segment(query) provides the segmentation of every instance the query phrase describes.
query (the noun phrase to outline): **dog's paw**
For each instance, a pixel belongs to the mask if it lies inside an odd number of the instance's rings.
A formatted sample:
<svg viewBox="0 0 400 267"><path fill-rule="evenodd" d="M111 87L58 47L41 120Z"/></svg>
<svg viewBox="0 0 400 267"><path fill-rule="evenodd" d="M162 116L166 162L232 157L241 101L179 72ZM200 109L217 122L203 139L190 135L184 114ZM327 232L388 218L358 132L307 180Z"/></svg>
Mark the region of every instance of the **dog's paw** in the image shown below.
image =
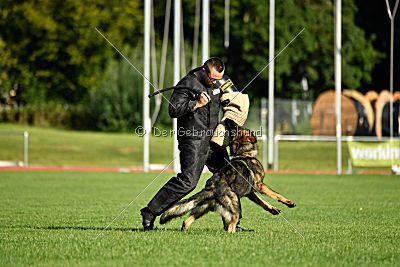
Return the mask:
<svg viewBox="0 0 400 267"><path fill-rule="evenodd" d="M281 211L281 210L275 207L271 207L273 208L269 210L270 213L274 215L278 215Z"/></svg>
<svg viewBox="0 0 400 267"><path fill-rule="evenodd" d="M184 220L181 227L181 231L184 232L189 228L189 227Z"/></svg>
<svg viewBox="0 0 400 267"><path fill-rule="evenodd" d="M293 202L289 200L285 201L286 202L282 201L279 200L279 202L283 203L284 204L288 207L291 208L296 207L296 204Z"/></svg>
<svg viewBox="0 0 400 267"><path fill-rule="evenodd" d="M296 204L294 202L290 201L288 202L290 203L285 204L290 208L296 207Z"/></svg>

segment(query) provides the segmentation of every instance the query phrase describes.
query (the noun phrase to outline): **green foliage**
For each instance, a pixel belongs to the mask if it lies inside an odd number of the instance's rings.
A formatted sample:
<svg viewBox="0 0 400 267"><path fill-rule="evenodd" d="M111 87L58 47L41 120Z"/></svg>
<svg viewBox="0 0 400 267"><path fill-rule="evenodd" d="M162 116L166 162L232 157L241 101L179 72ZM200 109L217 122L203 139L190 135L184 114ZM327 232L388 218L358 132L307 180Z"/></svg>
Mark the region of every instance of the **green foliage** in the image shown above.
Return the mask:
<svg viewBox="0 0 400 267"><path fill-rule="evenodd" d="M51 101L47 103L39 106L35 105L28 105L15 109L5 109L0 111L0 121L5 122L17 123L41 126L49 126L70 129L83 129L87 128L85 121L87 110L86 108L80 105L71 105L65 104L63 105L57 102Z"/></svg>
<svg viewBox="0 0 400 267"><path fill-rule="evenodd" d="M140 76L124 59L118 60L110 59L105 66L107 66L103 75L99 80L96 86L91 89L89 100L89 113L93 124L93 128L107 131L126 130L141 122L141 114L135 111L142 109L143 83ZM139 49L135 49L132 53L127 54L131 61L142 66L143 61L140 55Z"/></svg>
<svg viewBox="0 0 400 267"><path fill-rule="evenodd" d="M334 87L334 57L333 53L334 45L334 7L332 1L301 1L285 0L276 3L275 12L275 56L279 53L304 26L305 31L275 59L275 68L276 96L283 98L301 98L303 93L300 81L304 77L308 80L311 96L315 97L322 91ZM242 2L234 0L231 4L231 46L227 49L223 49L223 5L215 3L211 27L212 41L213 45L211 49L213 55L223 55L227 62L229 73L240 83L240 87L244 87L252 78L268 64L269 38L269 9L268 5L255 0ZM363 30L354 24L354 19L357 9L353 0L345 0L342 5L342 64L342 81L345 88L359 89L361 82L371 82L371 72L376 62L382 55L372 47L373 37L367 39ZM251 85L247 93L258 97L266 95L268 75L268 68Z"/></svg>
<svg viewBox="0 0 400 267"><path fill-rule="evenodd" d="M1 5L0 20L0 54L3 58L0 62L1 75L0 79L7 81L7 86L18 89L18 94L27 102L43 103L51 99L56 99L71 103L79 103L86 97L88 88L96 84L95 72L101 70L113 51L106 46L101 36L93 29L97 27L113 40L116 45L123 43L137 43L141 38L143 12L140 11L140 1L125 1L111 2L103 0L96 1L56 0L34 1L19 1L7 0ZM39 92L40 97L36 101L31 97Z"/></svg>
<svg viewBox="0 0 400 267"><path fill-rule="evenodd" d="M88 106L88 112L90 119L90 128L93 129L107 131L126 131L131 130L138 125L143 125L142 121L143 119L142 113L143 105L143 71L140 66L143 66L142 47L140 46L134 48L124 47L123 53L135 68L130 65L122 56L119 60L111 59L106 63L106 68L104 73L99 73L99 78L97 84L91 88ZM162 111L158 118L157 122L161 125L170 123L167 109L169 103L165 99L169 99L171 92L162 93L166 97L162 99ZM151 84L149 88L151 92L158 90L152 73L153 79L149 80ZM167 82L171 79L172 73L171 71L167 73ZM154 98L150 98L153 109L154 107Z"/></svg>
<svg viewBox="0 0 400 267"><path fill-rule="evenodd" d="M141 123L141 90L143 80L118 54L95 30L96 26L116 47L133 59L136 67L141 68L143 64L143 1L69 0L3 0L0 5L0 104L9 103L10 90L16 95L10 98L13 106L41 106L50 101L88 107L87 118L83 124L93 129L110 130L126 130ZM283 0L276 3L275 36L275 54L281 51L304 26L305 31L275 59L276 98L314 98L321 92L334 86L334 59L333 55L334 35L333 1L305 1ZM238 88L242 88L267 65L269 40L269 4L262 1L248 0L244 1L231 1L230 16L230 48L224 48L224 1L213 1L210 6L210 55L223 57L227 64L227 73L231 76ZM373 48L374 35L367 35L355 23L357 8L353 0L344 0L342 6L342 75L344 88L360 89L363 84L371 82L371 72L376 63L383 55ZM193 32L195 9L195 1L184 0L182 6L186 66L190 66ZM164 25L165 1L154 1L155 41L159 63ZM268 71L264 71L246 90L252 100L266 95ZM164 86L172 85L172 74L173 54L170 48ZM171 123L164 98L158 122L163 125ZM300 81L307 78L310 93L304 94ZM170 26L170 41L173 34ZM157 73L152 73L151 80L154 84L153 76ZM152 101L152 113L155 106Z"/></svg>

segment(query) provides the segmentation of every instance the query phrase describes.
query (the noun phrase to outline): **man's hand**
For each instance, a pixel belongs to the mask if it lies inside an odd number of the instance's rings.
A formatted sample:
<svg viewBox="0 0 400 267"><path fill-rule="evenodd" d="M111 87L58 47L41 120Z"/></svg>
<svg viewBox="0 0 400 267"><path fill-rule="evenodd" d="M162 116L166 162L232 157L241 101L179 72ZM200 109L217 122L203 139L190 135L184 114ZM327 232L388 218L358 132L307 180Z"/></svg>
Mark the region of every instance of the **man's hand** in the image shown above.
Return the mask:
<svg viewBox="0 0 400 267"><path fill-rule="evenodd" d="M205 106L211 99L207 92L203 91L200 96L199 100L197 101L195 106L193 110L194 111L201 107Z"/></svg>

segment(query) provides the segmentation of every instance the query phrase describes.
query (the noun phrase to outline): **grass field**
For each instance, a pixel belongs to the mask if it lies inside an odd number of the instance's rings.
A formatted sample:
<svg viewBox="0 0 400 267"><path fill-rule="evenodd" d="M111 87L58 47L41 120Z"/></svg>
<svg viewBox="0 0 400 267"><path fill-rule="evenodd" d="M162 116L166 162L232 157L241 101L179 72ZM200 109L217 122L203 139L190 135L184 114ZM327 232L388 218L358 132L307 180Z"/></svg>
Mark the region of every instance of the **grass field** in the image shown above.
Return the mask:
<svg viewBox="0 0 400 267"><path fill-rule="evenodd" d="M70 131L59 129L44 127L34 127L14 124L0 123L0 131L28 131L29 135L29 165L62 166L112 166L119 167L142 166L143 144L143 140L134 133L109 133L82 131ZM18 136L0 135L0 160L23 160L23 136ZM152 163L168 163L172 157L172 139L168 138L157 137L151 139Z"/></svg>
<svg viewBox="0 0 400 267"><path fill-rule="evenodd" d="M279 216L272 216L246 199L242 201L243 213L242 226L255 229L255 233L245 232L230 235L223 231L220 216L210 213L194 223L186 233L179 231L183 219L177 219L163 227L156 223L158 231L142 232L139 211L172 174L164 173L115 221L113 225L96 240L96 235L155 177L157 173L38 172L4 171L0 173L0 265L77 265L81 266L100 265L163 265L264 266L268 265L289 266L366 266L398 266L400 261L400 180L397 176L342 175L316 175L270 174L266 179L266 183L296 203L297 207L291 210L269 198L263 197L281 209L285 217L305 235L305 241ZM204 175L197 188L202 188L208 175Z"/></svg>
<svg viewBox="0 0 400 267"><path fill-rule="evenodd" d="M28 126L4 123L0 123L0 131L22 131L27 130L29 134L29 165L58 166L77 166L142 167L143 145L143 139L134 133L110 133L79 131L68 131L59 129ZM279 142L279 169L305 170L336 170L336 144L332 142ZM151 136L150 141L150 163L167 164L173 159L172 142L172 137L157 137ZM14 136L0 135L0 160L23 161L23 136ZM347 144L343 142L342 166L346 171L348 155ZM388 171L391 167L378 169ZM260 152L262 149L262 142L259 142ZM262 158L261 152L258 158ZM364 168L353 168L360 170Z"/></svg>

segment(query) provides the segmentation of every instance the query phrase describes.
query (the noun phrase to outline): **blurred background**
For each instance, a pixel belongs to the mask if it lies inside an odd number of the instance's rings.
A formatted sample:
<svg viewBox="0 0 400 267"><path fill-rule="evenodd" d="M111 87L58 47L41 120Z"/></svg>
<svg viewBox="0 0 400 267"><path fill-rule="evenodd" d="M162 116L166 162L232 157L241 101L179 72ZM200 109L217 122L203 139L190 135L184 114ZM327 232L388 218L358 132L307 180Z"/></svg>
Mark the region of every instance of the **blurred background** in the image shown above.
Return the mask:
<svg viewBox="0 0 400 267"><path fill-rule="evenodd" d="M49 126L69 130L82 130L132 133L136 127L142 125L143 79L94 29L98 28L143 74L144 1L68 0L1 0L0 5L0 120L4 130L16 124L45 127ZM332 135L325 125L329 120L329 105L334 99L325 98L313 113L318 97L334 87L334 1L328 0L298 1L290 0L281 0L275 2L275 54L282 50L304 26L305 30L275 61L275 134L322 135ZM342 0L342 88L359 94L349 93L343 97L350 99L350 112L356 114L350 123L351 127L344 126L344 135L376 135L375 126L376 114L372 114L373 120L367 116L370 108L358 97L372 91L377 95L368 100L375 113L375 102L382 91L389 90L390 22L385 1L367 0ZM269 31L269 1L250 0L242 1L230 1L229 14L229 44L225 38L225 0L210 1L210 56L220 56L226 63L227 73L241 90L268 62ZM149 78L157 89L173 86L173 1L160 0L152 2L151 65L151 74ZM191 69L201 65L201 0L182 0L181 77ZM263 71L244 92L250 96L251 111L247 125L258 129L261 123L261 98L268 98L268 71ZM164 99L151 98L151 111L152 125L161 129L172 129L172 121L167 112L168 102ZM398 17L395 21L394 56L394 91L400 88L399 62L400 50L400 22ZM366 120L368 131L356 131ZM396 2L392 0L388 4L393 8ZM388 135L383 124L383 136ZM169 99L170 91L164 94Z"/></svg>
<svg viewBox="0 0 400 267"><path fill-rule="evenodd" d="M142 77L109 46L93 28L98 27L113 44L120 49L139 70L143 70L143 24L144 10L143 1L121 1L43 0L37 1L3 0L0 5L0 120L40 125L60 126L72 129L86 129L112 131L128 131L142 124L141 119L143 82ZM279 51L305 26L305 32L275 61L275 97L279 98L312 101L323 91L334 88L333 48L334 40L334 1L304 1L284 0L276 1L275 36L275 50ZM389 88L390 21L388 16L385 1L362 0L344 0L342 6L342 87L356 90L364 94L371 89L378 92ZM228 48L224 44L224 1L210 1L210 55L222 57L227 64L227 71L238 88L243 88L268 62L268 40L269 6L267 1L250 0L230 2L230 42ZM160 70L166 10L166 1L154 1L153 14L154 29L153 39L156 50L153 61L151 80L159 88L171 86L173 73L172 63L173 13L171 11L168 52L166 58L165 76L160 79ZM201 65L201 41L196 43L195 35L196 23L196 1L182 0L183 51L182 75L195 66ZM253 105L257 105L262 97L267 97L268 72L264 71L246 90ZM158 116L152 115L157 126L170 127L171 121L165 110L168 104L163 100ZM394 63L394 88L400 88L399 65ZM399 38L395 39L395 63L399 62ZM397 18L395 29L400 25Z"/></svg>

